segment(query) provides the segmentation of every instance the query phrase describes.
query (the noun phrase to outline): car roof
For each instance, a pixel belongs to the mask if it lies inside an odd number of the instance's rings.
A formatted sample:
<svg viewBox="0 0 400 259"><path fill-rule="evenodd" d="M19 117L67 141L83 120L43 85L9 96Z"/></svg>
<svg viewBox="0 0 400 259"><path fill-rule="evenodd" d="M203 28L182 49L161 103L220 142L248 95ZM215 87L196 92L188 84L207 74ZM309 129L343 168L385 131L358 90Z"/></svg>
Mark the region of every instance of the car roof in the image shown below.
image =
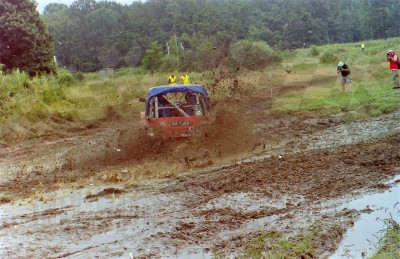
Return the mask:
<svg viewBox="0 0 400 259"><path fill-rule="evenodd" d="M198 93L203 95L207 97L208 99L208 94L206 90L200 85L194 84L183 85L177 84L179 85L169 85L157 86L153 87L148 90L148 95L146 101L145 113L147 116L149 109L150 101L152 97L165 94L172 93L176 93L180 92L187 93Z"/></svg>
<svg viewBox="0 0 400 259"><path fill-rule="evenodd" d="M193 84L190 84L186 85L166 85L153 87L148 90L147 103L152 97L169 93L175 93L179 92L188 93L186 92L195 93L199 93L208 96L207 92L206 91L201 85Z"/></svg>

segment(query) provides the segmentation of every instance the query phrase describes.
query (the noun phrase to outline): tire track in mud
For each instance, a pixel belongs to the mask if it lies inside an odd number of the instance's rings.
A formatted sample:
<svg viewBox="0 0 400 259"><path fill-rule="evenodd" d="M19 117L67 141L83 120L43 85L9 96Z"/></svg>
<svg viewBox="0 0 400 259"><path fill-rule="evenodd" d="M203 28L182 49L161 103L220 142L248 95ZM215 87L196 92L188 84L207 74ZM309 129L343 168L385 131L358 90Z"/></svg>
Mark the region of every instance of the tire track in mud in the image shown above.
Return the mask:
<svg viewBox="0 0 400 259"><path fill-rule="evenodd" d="M309 142L322 140L317 138L307 139L307 143L302 150L276 150L272 153L253 160L241 161L236 164L181 176L176 179L160 182L148 182L146 187L136 186L112 198L101 197L91 202L90 211L86 205L69 208L67 212L56 214L53 221L45 222L47 231L35 229L33 221L19 225L14 237L5 249L6 256L14 254L32 256L66 255L83 256L88 253L108 257L127 257L130 251L136 256L143 258L195 253L202 251L220 251L236 253L244 246L249 239L264 231L280 231L287 234L292 234L307 228L313 223L320 227L325 241L318 249L321 256L334 250L344 232L360 213L356 211L333 211L341 200L368 191L379 191L388 187L381 183L397 174L400 167L400 135L395 127L390 126L386 136L375 134L376 140L365 141L355 138L347 144L338 143L332 148L327 140L325 146L313 145ZM24 251L20 253L13 249L26 239L20 237L32 235L34 230L36 240L45 240L50 232L55 238L45 248L31 243L35 251ZM359 124L361 128L366 130L365 135L383 130L369 125L367 121ZM373 125L384 120L397 120L396 114L369 121ZM10 221L4 228L0 228L0 234L10 229L16 222ZM330 129L331 135L341 131L342 125ZM324 130L320 136L324 136L329 130ZM83 200L87 195L76 197ZM58 227L62 220L63 228Z"/></svg>

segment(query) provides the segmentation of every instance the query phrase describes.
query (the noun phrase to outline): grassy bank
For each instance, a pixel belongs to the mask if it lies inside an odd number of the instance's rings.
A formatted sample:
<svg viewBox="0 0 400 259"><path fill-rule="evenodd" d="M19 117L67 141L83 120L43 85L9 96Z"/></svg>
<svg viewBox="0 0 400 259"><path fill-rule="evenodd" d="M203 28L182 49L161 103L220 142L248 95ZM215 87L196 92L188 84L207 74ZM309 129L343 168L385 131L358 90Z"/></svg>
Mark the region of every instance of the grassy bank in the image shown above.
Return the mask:
<svg viewBox="0 0 400 259"><path fill-rule="evenodd" d="M283 114L310 111L319 116L329 116L340 113L350 120L361 119L390 112L400 107L400 91L392 90L391 75L385 57L386 50L394 47L399 38L366 42L366 52L361 52L360 43L337 44L311 47L283 53L284 61L282 65L267 68L262 71L250 71L243 69L233 72L218 68L214 71L201 73L190 73L192 82L207 86L212 99L219 100L231 96L233 83L234 78L239 80L240 89L233 89L243 95L251 94L254 89L271 88L272 112ZM163 73L151 75L145 73L139 69L125 68L114 72L105 70L97 73L85 74L78 73L74 75L65 70L59 70L58 76L45 76L31 79L25 74L14 71L12 74L0 76L0 118L2 122L1 135L17 133L17 135L28 135L35 137L46 134L46 129L37 130L45 125L71 123L94 124L104 119L123 118L137 114L144 108L136 99L145 95L148 88L157 85L166 85L168 74ZM340 79L336 72L336 63L340 59L349 64L353 78L352 91L344 93L340 89ZM278 92L281 86L295 86L284 93ZM176 77L180 78L179 72Z"/></svg>
<svg viewBox="0 0 400 259"><path fill-rule="evenodd" d="M320 82L309 87L294 91L289 92L275 99L273 106L273 110L278 113L283 112L283 113L301 111L314 111L323 115L328 115L340 113L344 113L347 118L351 120L377 116L399 109L400 105L400 91L392 89L392 77L386 61L386 51L389 49L400 50L395 48L399 39L398 37L393 39L372 41L365 42L366 46L365 52L361 52L360 43L337 44L321 46L313 46L307 49L300 49L288 54L287 59L290 73L284 81L288 81L301 75L305 76L309 76L310 80L320 77L331 75L333 78L329 80L320 80ZM336 72L336 64L340 59L349 65L353 79L351 92L342 92L340 85L340 77ZM325 59L328 54L329 59Z"/></svg>
<svg viewBox="0 0 400 259"><path fill-rule="evenodd" d="M380 241L377 248L377 252L370 259L391 259L400 258L400 222L392 218L387 219L383 220L387 229L381 231L384 232L384 236Z"/></svg>
<svg viewBox="0 0 400 259"><path fill-rule="evenodd" d="M334 225L323 228L317 225L312 225L307 230L301 231L297 234L286 238L283 233L275 231L266 232L254 238L247 246L244 251L244 258L286 258L290 259L301 258L315 258L325 252L321 250L321 244L334 242L337 236L341 236L345 230L338 226Z"/></svg>

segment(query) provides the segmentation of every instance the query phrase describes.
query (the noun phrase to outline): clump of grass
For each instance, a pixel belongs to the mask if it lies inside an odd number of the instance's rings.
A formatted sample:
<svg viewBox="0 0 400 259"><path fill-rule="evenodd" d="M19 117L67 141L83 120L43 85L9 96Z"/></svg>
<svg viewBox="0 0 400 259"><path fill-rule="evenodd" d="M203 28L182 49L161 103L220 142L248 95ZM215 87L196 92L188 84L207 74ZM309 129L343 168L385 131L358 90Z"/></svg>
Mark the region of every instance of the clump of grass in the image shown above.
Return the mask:
<svg viewBox="0 0 400 259"><path fill-rule="evenodd" d="M383 220L385 227L383 230L384 234L379 243L378 248L375 254L370 259L375 259L400 258L400 223L398 222L390 216L389 218Z"/></svg>
<svg viewBox="0 0 400 259"><path fill-rule="evenodd" d="M13 202L14 201L14 197L13 197L9 195L1 195L0 198L0 204L4 204Z"/></svg>
<svg viewBox="0 0 400 259"><path fill-rule="evenodd" d="M317 255L313 247L313 237L311 233L306 233L297 235L293 237L286 239L280 232L273 231L260 235L256 238L251 243L245 250L245 256L248 258L313 258Z"/></svg>
<svg viewBox="0 0 400 259"><path fill-rule="evenodd" d="M339 57L335 54L330 52L327 52L322 55L321 56L319 62L322 64L335 64L339 61Z"/></svg>
<svg viewBox="0 0 400 259"><path fill-rule="evenodd" d="M314 63L300 63L298 64L294 64L292 68L293 73L294 72L303 71L308 71L312 70L311 71L317 68L318 66L318 64Z"/></svg>
<svg viewBox="0 0 400 259"><path fill-rule="evenodd" d="M71 86L75 79L71 72L65 69L60 69L57 75L57 79L59 84L62 86Z"/></svg>
<svg viewBox="0 0 400 259"><path fill-rule="evenodd" d="M245 248L243 258L285 258L289 259L306 258L317 258L321 253L326 251L334 243L338 236L342 236L345 231L344 227L335 224L328 226L324 225L323 227L317 224L313 224L308 228L303 230L293 236L285 237L282 232L274 231L270 231L259 235L252 240Z"/></svg>
<svg viewBox="0 0 400 259"><path fill-rule="evenodd" d="M313 57L317 57L319 56L319 52L316 46L314 45L313 45L308 49L310 50L309 54Z"/></svg>
<svg viewBox="0 0 400 259"><path fill-rule="evenodd" d="M3 118L7 117L7 115L11 113L15 106L15 98L21 90L26 89L31 87L30 79L28 75L24 72L21 73L15 70L11 74L4 76L0 76L0 117Z"/></svg>

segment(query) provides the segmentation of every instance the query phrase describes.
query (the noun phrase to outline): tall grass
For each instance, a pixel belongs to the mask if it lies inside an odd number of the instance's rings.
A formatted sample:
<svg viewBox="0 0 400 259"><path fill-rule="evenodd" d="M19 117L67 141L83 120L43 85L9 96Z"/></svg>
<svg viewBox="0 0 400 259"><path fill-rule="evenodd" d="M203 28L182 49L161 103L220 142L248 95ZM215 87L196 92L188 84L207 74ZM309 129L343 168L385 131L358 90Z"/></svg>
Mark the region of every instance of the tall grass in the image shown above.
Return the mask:
<svg viewBox="0 0 400 259"><path fill-rule="evenodd" d="M376 253L370 259L391 259L400 258L400 222L396 221L394 218L390 217L391 218L384 219L385 227L382 231L385 235L380 239Z"/></svg>
<svg viewBox="0 0 400 259"><path fill-rule="evenodd" d="M81 74L75 76L66 70L60 70L57 75L53 75L31 78L25 73L15 71L11 74L2 76L0 80L0 115L2 121L24 121L34 123L46 119L61 121L93 121L102 119L106 116L108 107L117 107L117 112L122 116L129 114L128 109L142 110L142 105L136 102L137 98L144 96L149 88L158 85L167 85L168 74L145 74L139 69L125 68L110 74L104 72ZM191 73L191 79L193 83L202 83L211 81L209 76L202 73ZM176 77L181 78L178 72Z"/></svg>
<svg viewBox="0 0 400 259"><path fill-rule="evenodd" d="M134 101L139 97L145 95L145 86L138 83L137 77L127 77L105 78L98 74L86 74L82 80L78 80L69 72L65 70L61 70L57 75L53 75L31 78L25 73L16 71L10 74L1 76L0 81L0 114L2 122L3 134L5 125L9 125L18 124L18 127L22 127L28 129L34 128L36 123L47 124L53 122L59 123L64 121L77 122L93 122L109 116L108 111L110 107L116 106L120 109L115 109L120 116L124 116L130 112L129 109L138 109L138 105Z"/></svg>

